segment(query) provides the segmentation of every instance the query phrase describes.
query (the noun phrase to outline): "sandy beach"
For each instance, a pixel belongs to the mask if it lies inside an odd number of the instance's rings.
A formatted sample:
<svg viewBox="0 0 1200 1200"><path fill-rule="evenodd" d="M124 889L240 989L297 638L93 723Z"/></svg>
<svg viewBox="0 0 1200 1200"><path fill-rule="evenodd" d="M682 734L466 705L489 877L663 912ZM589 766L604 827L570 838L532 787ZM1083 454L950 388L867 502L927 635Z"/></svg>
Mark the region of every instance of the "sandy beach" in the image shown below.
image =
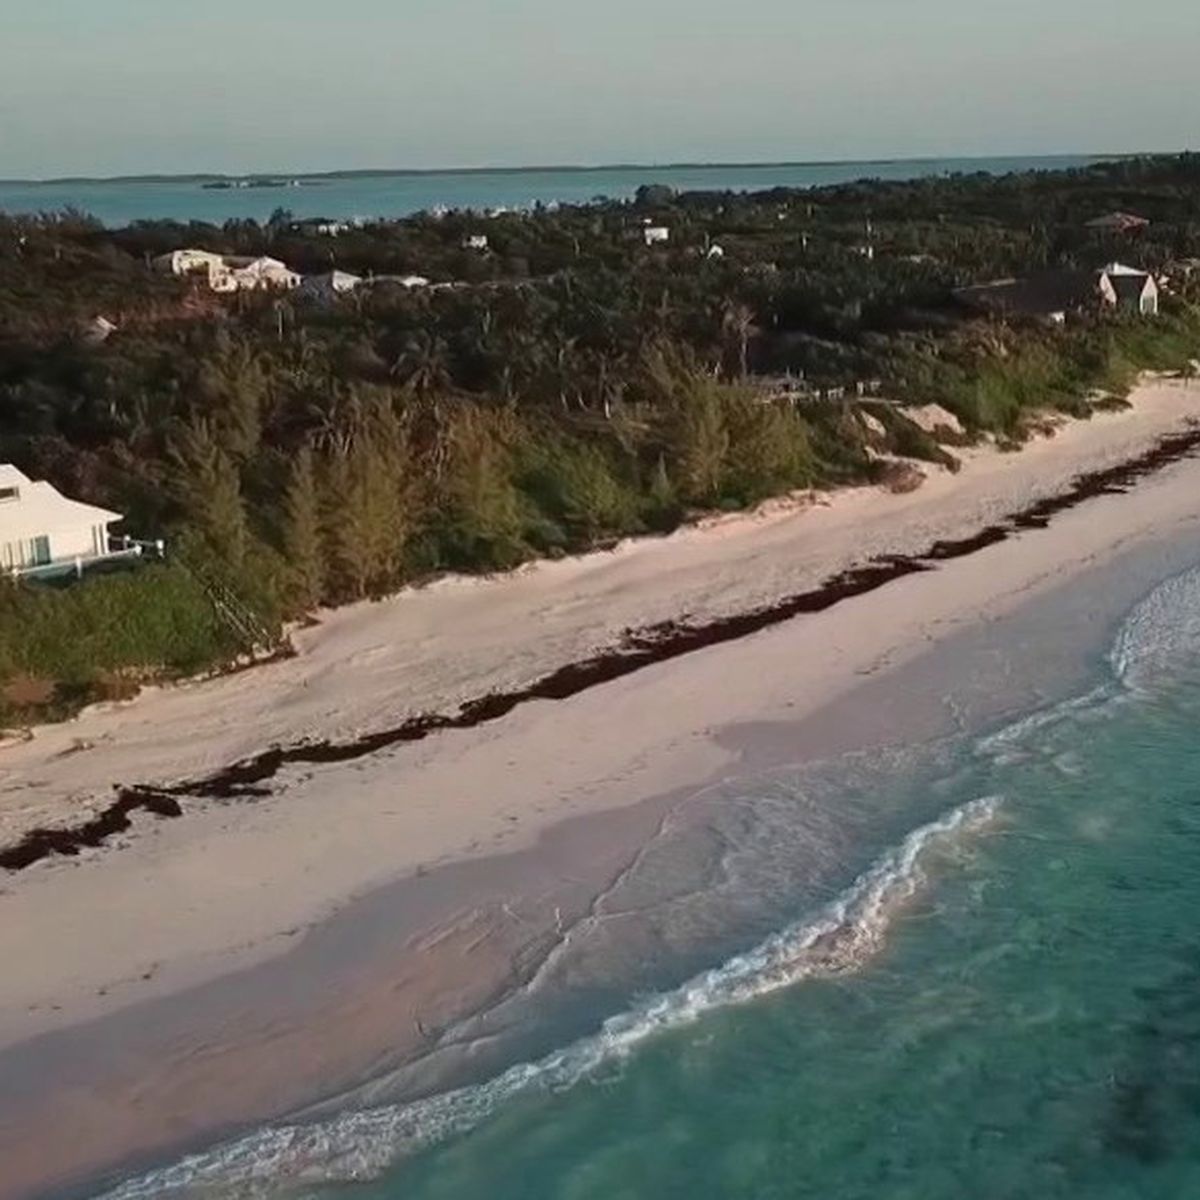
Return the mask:
<svg viewBox="0 0 1200 1200"><path fill-rule="evenodd" d="M186 801L171 821L137 813L131 829L76 857L54 856L0 877L0 1079L0 1144L0 1196L28 1197L364 1086L438 1046L439 1036L544 968L571 929L594 910L668 821L701 820L706 795L741 771L893 739L927 737L965 718L946 700L854 710L853 696L915 666L948 639L981 631L1035 596L1061 592L1115 558L1197 526L1200 463L1187 459L1145 477L1126 494L1094 496L1033 529L832 606L553 701L534 701L477 728L451 729L339 763L284 766L256 799ZM389 600L329 613L296 637L298 656L233 676L150 692L0 747L0 848L37 829L72 827L112 802L114 787L165 785L217 771L280 744L352 740L528 682L618 643L626 632L684 618L699 622L768 605L880 556L920 555L936 542L961 540L1070 485L1077 476L1130 460L1200 417L1200 387L1166 380L1143 384L1130 410L1069 423L1015 455L972 448L958 474L935 469L920 490L901 497L866 488L792 500L581 558L538 564L496 579L447 579ZM1016 707L1031 700L990 679L977 704ZM1043 666L1048 690L1069 667L1051 658ZM75 1133L46 1157L48 1127Z"/></svg>

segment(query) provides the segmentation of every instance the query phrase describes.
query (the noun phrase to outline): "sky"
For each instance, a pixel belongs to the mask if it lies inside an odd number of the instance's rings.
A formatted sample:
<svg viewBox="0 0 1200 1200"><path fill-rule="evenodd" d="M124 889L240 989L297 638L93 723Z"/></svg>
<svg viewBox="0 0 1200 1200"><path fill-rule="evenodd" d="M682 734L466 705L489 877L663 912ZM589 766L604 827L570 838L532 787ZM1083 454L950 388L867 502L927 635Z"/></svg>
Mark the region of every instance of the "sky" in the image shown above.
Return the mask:
<svg viewBox="0 0 1200 1200"><path fill-rule="evenodd" d="M130 174L704 161L818 161L890 157L1180 150L1200 142L1200 4L1193 0L639 0L0 0L0 178Z"/></svg>

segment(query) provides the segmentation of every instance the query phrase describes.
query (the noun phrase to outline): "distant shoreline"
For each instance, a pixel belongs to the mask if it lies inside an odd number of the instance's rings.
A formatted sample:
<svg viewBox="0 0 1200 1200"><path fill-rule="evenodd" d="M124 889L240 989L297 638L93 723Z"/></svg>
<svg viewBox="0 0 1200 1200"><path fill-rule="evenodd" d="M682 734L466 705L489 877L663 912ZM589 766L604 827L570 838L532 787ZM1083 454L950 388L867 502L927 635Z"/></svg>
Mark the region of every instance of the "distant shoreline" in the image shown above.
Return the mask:
<svg viewBox="0 0 1200 1200"><path fill-rule="evenodd" d="M1140 157L1152 151L1117 153L1072 152L1033 154L895 156L860 159L771 160L767 161L702 161L690 162L533 165L517 166L476 166L413 168L362 168L326 171L267 171L244 173L206 172L175 174L168 173L104 176L66 176L46 178L0 178L0 186L56 186L82 184L130 184L197 183L270 179L306 181L379 178L406 178L436 176L571 174L597 174L616 171L759 170L852 166L889 166L903 163L1045 161L1076 159L1082 162L1114 161Z"/></svg>

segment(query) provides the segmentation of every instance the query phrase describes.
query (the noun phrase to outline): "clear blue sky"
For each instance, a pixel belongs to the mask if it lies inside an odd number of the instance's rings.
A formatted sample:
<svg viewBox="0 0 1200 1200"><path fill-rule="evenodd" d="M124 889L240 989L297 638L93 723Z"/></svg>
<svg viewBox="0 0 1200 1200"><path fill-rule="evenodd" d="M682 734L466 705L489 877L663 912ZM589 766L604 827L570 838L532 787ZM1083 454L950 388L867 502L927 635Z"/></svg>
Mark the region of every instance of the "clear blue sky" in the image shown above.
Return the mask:
<svg viewBox="0 0 1200 1200"><path fill-rule="evenodd" d="M1200 138L1200 3L1196 0L588 0L0 0L0 177L190 171L689 160L836 159L894 156L1182 149Z"/></svg>

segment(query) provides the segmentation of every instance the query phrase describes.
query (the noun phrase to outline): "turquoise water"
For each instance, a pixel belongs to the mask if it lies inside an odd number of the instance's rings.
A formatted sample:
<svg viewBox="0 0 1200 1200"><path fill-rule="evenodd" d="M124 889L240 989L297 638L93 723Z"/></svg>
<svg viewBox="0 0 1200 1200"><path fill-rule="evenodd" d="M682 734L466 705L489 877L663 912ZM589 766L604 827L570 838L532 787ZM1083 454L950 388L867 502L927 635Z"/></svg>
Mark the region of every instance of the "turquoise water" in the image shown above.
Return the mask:
<svg viewBox="0 0 1200 1200"><path fill-rule="evenodd" d="M322 1124L266 1131L127 1186L123 1197L187 1194L369 1200L638 1200L661 1197L1012 1198L1086 1197L1113 1200L1200 1196L1200 570L1158 587L1125 621L1090 690L992 733L930 748L923 762L870 785L886 804L846 792L847 810L920 815L853 879L742 954L686 982L635 1002L595 1033L483 1083L413 1104L345 1114Z"/></svg>
<svg viewBox="0 0 1200 1200"><path fill-rule="evenodd" d="M752 166L644 167L609 167L586 170L456 171L308 180L302 187L208 190L195 180L23 182L0 181L0 213L52 212L70 208L87 212L111 227L143 219L199 220L219 223L236 217L266 220L277 207L287 208L298 217L400 217L439 206L462 208L525 207L536 203L586 203L598 197L629 198L642 184L663 183L679 189L758 190L779 187L810 187L864 178L904 179L955 172L1047 170L1087 165L1097 159L1081 156L971 159L934 159Z"/></svg>

